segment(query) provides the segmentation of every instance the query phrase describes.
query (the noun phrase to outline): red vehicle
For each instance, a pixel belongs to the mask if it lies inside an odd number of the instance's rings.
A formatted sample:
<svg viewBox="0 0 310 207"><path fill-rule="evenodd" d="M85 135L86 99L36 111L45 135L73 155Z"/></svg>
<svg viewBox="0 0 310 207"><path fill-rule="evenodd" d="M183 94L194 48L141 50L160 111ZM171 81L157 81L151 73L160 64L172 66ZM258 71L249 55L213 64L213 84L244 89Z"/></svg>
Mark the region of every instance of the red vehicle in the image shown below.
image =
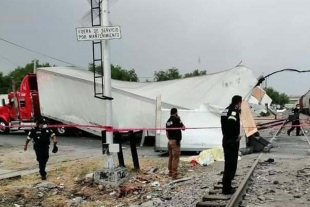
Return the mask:
<svg viewBox="0 0 310 207"><path fill-rule="evenodd" d="M13 80L13 92L9 93L8 96L9 103L6 105L4 99L2 99L2 106L0 106L0 133L4 133L6 134L11 131L15 131L22 130L27 131L31 129L30 125L34 125L37 119L41 117L39 97L37 81L37 77L36 74L27 74L23 79L21 83L18 91L15 91L15 85ZM58 128L54 131L58 134L65 134L65 128ZM20 127L20 125L25 125L28 127ZM48 120L51 124L51 122L56 123L52 120ZM15 124L19 127L14 127Z"/></svg>

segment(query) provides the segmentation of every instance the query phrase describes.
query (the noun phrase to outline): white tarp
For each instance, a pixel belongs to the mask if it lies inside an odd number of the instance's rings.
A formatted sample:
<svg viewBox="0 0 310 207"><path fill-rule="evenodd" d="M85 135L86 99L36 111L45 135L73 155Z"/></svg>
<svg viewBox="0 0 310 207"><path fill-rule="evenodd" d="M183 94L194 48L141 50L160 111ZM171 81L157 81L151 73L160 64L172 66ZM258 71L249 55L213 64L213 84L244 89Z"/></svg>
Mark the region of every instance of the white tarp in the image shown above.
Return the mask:
<svg viewBox="0 0 310 207"><path fill-rule="evenodd" d="M257 81L251 70L244 66L240 65L232 69L204 76L161 82L141 83L112 80L113 112L113 119L114 127L155 127L156 96L161 95L162 107L165 108L177 107L179 109L197 109L203 104L213 105L220 109L228 106L232 97L237 94L244 96L251 94L251 90ZM38 68L37 72L38 78L38 83L42 113L47 116L54 118L65 123L86 124L98 124L105 125L104 101L99 99L94 98L93 83L93 73L88 71L79 69L72 67L53 67L49 68ZM219 126L219 121L210 123L210 117L219 120L219 116L211 115L205 121L198 123L193 117L189 120L184 120L187 126L191 127L199 124L201 126L215 125ZM100 130L96 130L91 132L100 135ZM98 81L97 88L101 87Z"/></svg>
<svg viewBox="0 0 310 207"><path fill-rule="evenodd" d="M192 110L178 110L178 114L186 127L195 128L203 128L201 129L189 129L182 132L182 151L200 151L206 149L214 148L222 146L222 135L220 117L220 111L222 110L215 106L200 105L200 108ZM160 131L156 134L156 138L155 149L158 151L165 151L167 148L168 139L167 141L166 131ZM167 119L170 117L170 109L161 109L160 114L161 121L159 125L155 126L161 128L165 128ZM246 148L246 140L243 138L240 145L240 148ZM244 135L243 130L241 130L241 135Z"/></svg>

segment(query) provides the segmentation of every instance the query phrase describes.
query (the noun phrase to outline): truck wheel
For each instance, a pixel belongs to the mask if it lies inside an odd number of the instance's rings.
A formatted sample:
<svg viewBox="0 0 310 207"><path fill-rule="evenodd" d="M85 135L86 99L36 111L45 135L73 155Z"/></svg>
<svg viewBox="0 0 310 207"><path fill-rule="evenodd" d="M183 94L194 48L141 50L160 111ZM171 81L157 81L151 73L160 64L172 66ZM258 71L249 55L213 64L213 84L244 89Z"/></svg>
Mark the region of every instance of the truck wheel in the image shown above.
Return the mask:
<svg viewBox="0 0 310 207"><path fill-rule="evenodd" d="M61 128L56 128L56 130L55 130L57 135L61 135L61 136L66 134L66 129L63 127L59 127Z"/></svg>
<svg viewBox="0 0 310 207"><path fill-rule="evenodd" d="M0 133L4 134L8 134L10 130L10 128L6 127L9 125L7 124L1 119L0 120Z"/></svg>

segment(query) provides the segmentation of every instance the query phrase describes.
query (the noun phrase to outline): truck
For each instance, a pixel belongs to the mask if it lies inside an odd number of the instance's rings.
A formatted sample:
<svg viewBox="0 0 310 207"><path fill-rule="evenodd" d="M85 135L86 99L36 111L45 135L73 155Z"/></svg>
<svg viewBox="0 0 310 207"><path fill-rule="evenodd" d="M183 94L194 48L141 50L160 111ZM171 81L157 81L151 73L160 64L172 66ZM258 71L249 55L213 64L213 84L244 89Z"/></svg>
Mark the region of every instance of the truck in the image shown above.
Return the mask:
<svg viewBox="0 0 310 207"><path fill-rule="evenodd" d="M21 82L20 86L18 91L15 90L15 83L13 79L12 84L13 91L7 95L8 102L7 104L4 98L1 100L2 104L0 108L0 133L7 134L11 131L23 130L26 132L28 132L38 119L42 117L41 112L37 79L37 76L34 72L25 76ZM53 130L59 135L63 135L66 133L66 129L64 127L60 127ZM54 119L47 118L49 123L56 124L61 124Z"/></svg>
<svg viewBox="0 0 310 207"><path fill-rule="evenodd" d="M111 100L103 100L94 97L94 74L92 72L74 67L48 67L44 68L37 68L36 73L27 74L22 80L18 90L16 90L13 82L12 92L8 94L9 103L6 104L3 99L0 109L0 133L7 133L14 131L23 130L27 132L35 123L38 118L43 117L47 120L50 125L59 125L62 127L51 127L58 135L65 135L69 132L75 131L82 132L97 136L101 136L106 117L105 113L105 102ZM155 100L137 95L122 88L123 84L128 85L128 82L122 81L112 80L113 86L112 90L113 94L113 127L118 128L133 128L142 127L154 128L155 124ZM102 82L96 79L97 92L103 88ZM152 136L149 132L145 134ZM164 106L170 107L168 104ZM140 110L137 110L137 105Z"/></svg>

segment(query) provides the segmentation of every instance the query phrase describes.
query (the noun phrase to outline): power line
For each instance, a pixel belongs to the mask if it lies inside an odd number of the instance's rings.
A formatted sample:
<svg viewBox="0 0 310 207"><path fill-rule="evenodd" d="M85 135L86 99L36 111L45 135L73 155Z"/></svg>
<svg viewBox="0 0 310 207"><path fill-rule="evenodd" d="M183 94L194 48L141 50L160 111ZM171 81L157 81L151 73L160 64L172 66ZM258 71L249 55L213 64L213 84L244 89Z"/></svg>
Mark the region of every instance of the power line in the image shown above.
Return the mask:
<svg viewBox="0 0 310 207"><path fill-rule="evenodd" d="M310 72L310 70L300 70L288 68L286 69L284 69L273 72L265 76L260 76L258 79L258 81L255 87L258 86L264 81L271 76L277 73L288 71L292 72L305 73Z"/></svg>
<svg viewBox="0 0 310 207"><path fill-rule="evenodd" d="M9 62L19 67L22 67L20 65L3 56L1 55L0 54L0 58L4 59Z"/></svg>
<svg viewBox="0 0 310 207"><path fill-rule="evenodd" d="M76 65L66 61L56 58L53 57L33 50L20 45L7 40L0 37L0 40L12 45L13 45L26 50L40 55L47 57L54 60L68 64L72 66L78 67Z"/></svg>

